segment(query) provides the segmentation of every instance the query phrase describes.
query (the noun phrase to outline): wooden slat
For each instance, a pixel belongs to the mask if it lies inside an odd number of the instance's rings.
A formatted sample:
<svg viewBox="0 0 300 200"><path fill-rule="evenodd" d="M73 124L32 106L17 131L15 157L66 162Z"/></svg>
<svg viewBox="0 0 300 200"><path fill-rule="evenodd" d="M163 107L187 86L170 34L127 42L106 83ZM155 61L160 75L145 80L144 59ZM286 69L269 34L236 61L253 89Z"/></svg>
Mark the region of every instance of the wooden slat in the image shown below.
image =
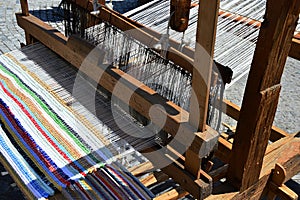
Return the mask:
<svg viewBox="0 0 300 200"><path fill-rule="evenodd" d="M145 162L139 165L133 167L127 170L130 171L132 175L137 176L144 175L142 174L148 173L154 170L154 167L152 163L148 161L146 162Z"/></svg>
<svg viewBox="0 0 300 200"><path fill-rule="evenodd" d="M291 134L287 135L287 136L280 139L276 141L271 144L268 145L266 151L265 155L267 155L271 152L272 152L276 149L281 147L281 146L294 139L294 137L298 134Z"/></svg>
<svg viewBox="0 0 300 200"><path fill-rule="evenodd" d="M271 191L268 195L268 200L273 200L277 197L278 197L282 200L296 200L298 199L298 195L293 191L290 189L285 185L284 184L279 187L276 185L272 183L269 183L268 187Z"/></svg>
<svg viewBox="0 0 300 200"><path fill-rule="evenodd" d="M228 18L236 22L237 22L256 28L260 28L261 26L261 22L253 19L247 18L249 17L239 15L235 13L233 13L223 10L220 9L219 14L220 16L224 18Z"/></svg>
<svg viewBox="0 0 300 200"><path fill-rule="evenodd" d="M223 166L216 169L210 172L209 173L209 174L212 178L214 183L215 182L216 182L225 177L226 177L228 168L228 164L227 164L223 165Z"/></svg>
<svg viewBox="0 0 300 200"><path fill-rule="evenodd" d="M224 108L223 112L227 114L230 117L237 121L239 120L240 111L240 107L228 100L224 99L223 102L222 108ZM271 134L269 140L273 142L274 142L280 139L289 135L288 133L281 129L275 126L272 126ZM219 103L220 102L216 103L219 104Z"/></svg>
<svg viewBox="0 0 300 200"><path fill-rule="evenodd" d="M22 15L27 16L29 15L29 11L28 2L27 0L20 0L21 5ZM32 44L33 42L33 37L25 31L25 37L26 45Z"/></svg>
<svg viewBox="0 0 300 200"><path fill-rule="evenodd" d="M229 163L230 158L232 154L231 155L232 144L228 142L228 141L221 137L219 139L219 143L217 151L216 150L215 155L223 161L223 162L228 163Z"/></svg>
<svg viewBox="0 0 300 200"><path fill-rule="evenodd" d="M140 182L147 187L151 186L151 185L160 183L167 180L169 177L167 175L160 171L161 172L154 172L152 173L148 176L144 178L140 179Z"/></svg>
<svg viewBox="0 0 300 200"><path fill-rule="evenodd" d="M240 107L237 105L226 99L224 99L223 102L222 109L226 109L223 112L227 114L230 117L238 121L239 120L240 112ZM219 101L218 99L218 103L219 105Z"/></svg>
<svg viewBox="0 0 300 200"><path fill-rule="evenodd" d="M233 147L228 174L229 180L243 191L258 181L263 159L268 142L269 137L278 102L280 87L279 85L283 70L290 48L297 18L300 10L300 2L295 0L291 1L285 1L267 0L267 6L265 20L262 24L258 40L246 87Z"/></svg>

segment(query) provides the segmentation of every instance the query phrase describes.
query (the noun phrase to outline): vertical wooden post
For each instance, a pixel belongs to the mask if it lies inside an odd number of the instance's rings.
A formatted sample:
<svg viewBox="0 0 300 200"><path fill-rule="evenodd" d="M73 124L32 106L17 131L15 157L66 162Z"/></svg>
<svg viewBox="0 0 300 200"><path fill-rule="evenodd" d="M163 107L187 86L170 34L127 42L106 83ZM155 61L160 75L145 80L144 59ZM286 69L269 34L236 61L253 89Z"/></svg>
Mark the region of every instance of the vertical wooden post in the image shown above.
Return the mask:
<svg viewBox="0 0 300 200"><path fill-rule="evenodd" d="M218 17L219 7L219 0L199 0L199 6L197 28L194 62L193 76L192 83L192 87L194 92L191 97L190 114L189 118L189 122L192 126L197 128L199 132L206 132L206 122L208 106L208 102L210 89L210 83L213 61L216 32L216 29ZM201 160L197 154L188 149L186 153L186 161L185 165L186 169L194 174L194 175L199 176L199 172L201 165Z"/></svg>
<svg viewBox="0 0 300 200"><path fill-rule="evenodd" d="M300 10L300 0L267 0L267 4L265 18L261 28L254 56L249 74L244 96L239 119L233 145L232 155L229 165L228 178L231 183L236 186L242 191L246 189L258 181L266 148L271 131L271 127L273 122L278 102L280 90L280 81L291 44L293 35Z"/></svg>
<svg viewBox="0 0 300 200"><path fill-rule="evenodd" d="M26 0L20 0L22 12L22 15L27 16L29 16L29 12L28 1ZM33 42L33 37L25 31L25 38L27 46L28 44L32 44Z"/></svg>
<svg viewBox="0 0 300 200"><path fill-rule="evenodd" d="M22 12L22 15L27 16L29 16L29 11L28 4L27 0L20 0Z"/></svg>

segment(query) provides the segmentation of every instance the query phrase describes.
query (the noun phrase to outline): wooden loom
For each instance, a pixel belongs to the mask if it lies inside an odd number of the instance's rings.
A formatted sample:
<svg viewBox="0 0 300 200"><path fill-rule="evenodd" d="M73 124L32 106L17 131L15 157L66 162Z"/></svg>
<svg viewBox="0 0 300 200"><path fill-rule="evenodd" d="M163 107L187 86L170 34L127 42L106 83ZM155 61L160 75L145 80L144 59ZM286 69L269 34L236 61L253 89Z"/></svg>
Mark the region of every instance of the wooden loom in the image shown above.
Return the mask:
<svg viewBox="0 0 300 200"><path fill-rule="evenodd" d="M174 137L180 128L183 134L193 138L193 143L187 150L184 156L180 156L181 161L176 160L171 164L161 169L163 173L175 180L186 192L172 190L156 199L172 199L184 196L187 192L199 199L258 199L265 195L272 200L276 195L284 199L297 199L297 195L283 184L300 171L300 141L296 134L290 135L272 125L279 97L280 87L280 80L285 62L291 46L293 33L300 10L300 2L296 0L285 0L280 2L273 0L268 0L265 20L262 25L244 96L242 109L226 100L222 103L227 106L226 114L239 122L238 124L233 143L220 136L215 156L227 164L212 171L201 170L201 158L199 151L205 156L213 149L209 147L218 134L212 129L206 125L206 118L209 88L205 83L209 82L212 69L212 59L197 59L202 53L197 46L194 53L186 47L182 53L175 51L176 41L171 41L170 53L166 57L194 74L192 83L195 93L192 97L191 110L199 110L201 119L196 112L188 113L172 103L155 97L156 92L144 85L140 86L138 81L116 68L110 68L105 71L100 67L93 64L89 67L104 71L99 84L111 92L121 76L124 80L121 85L122 90L133 94L129 105L148 119L149 111L152 105L159 103L176 111L176 115L164 112L158 108L157 112L166 116L167 120L163 128ZM84 59L94 46L76 37L66 37L56 30L35 17L29 14L27 0L21 0L22 13L16 14L19 26L25 30L27 44L38 41L48 47L74 66L79 68ZM197 43L201 44L211 57L213 57L215 36L219 1L200 0L197 36ZM142 26L137 24L117 13L102 6L97 16L89 15L96 20L106 21L124 31L134 28L138 31L132 37L151 46L159 41L158 34L148 29L137 29ZM136 176L156 166L155 158L147 157L151 162L138 167L132 171ZM142 181L147 185L166 179L166 175L154 174ZM93 10L92 3L85 0L77 0L73 3L89 10ZM213 187L213 183L217 183L226 176L227 181L219 186ZM98 81L90 72L94 70L82 71L92 78ZM159 155L161 160L170 159L166 154ZM197 66L205 66L200 69L202 78L197 70ZM138 86L139 90L132 91L133 86ZM125 101L120 93L119 98ZM180 141L186 138L176 138ZM176 149L171 151L176 153Z"/></svg>

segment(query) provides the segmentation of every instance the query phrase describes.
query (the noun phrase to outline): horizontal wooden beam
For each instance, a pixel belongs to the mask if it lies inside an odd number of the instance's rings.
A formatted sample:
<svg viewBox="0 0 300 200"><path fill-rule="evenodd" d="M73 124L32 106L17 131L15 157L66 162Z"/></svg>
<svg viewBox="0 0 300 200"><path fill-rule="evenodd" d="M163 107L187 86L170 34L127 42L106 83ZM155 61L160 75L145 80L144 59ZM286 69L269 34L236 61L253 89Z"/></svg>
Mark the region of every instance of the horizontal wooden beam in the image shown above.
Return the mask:
<svg viewBox="0 0 300 200"><path fill-rule="evenodd" d="M268 194L268 199L274 200L276 197L276 196L283 200L298 200L298 195L284 184L278 187L278 186L271 182L272 183L269 183L268 187L270 191L269 196Z"/></svg>
<svg viewBox="0 0 300 200"><path fill-rule="evenodd" d="M224 113L233 119L237 121L239 120L240 110L241 108L237 105L228 100L224 99L223 102L222 108ZM288 133L281 129L275 126L272 126L271 135L269 139L270 139L270 141L274 142L280 139L289 135ZM220 103L219 101L218 104Z"/></svg>
<svg viewBox="0 0 300 200"><path fill-rule="evenodd" d="M132 175L136 176L140 176L150 172L153 171L154 171L154 167L152 163L148 161L146 161L139 165L135 166L134 166L131 168L127 170L130 171Z"/></svg>

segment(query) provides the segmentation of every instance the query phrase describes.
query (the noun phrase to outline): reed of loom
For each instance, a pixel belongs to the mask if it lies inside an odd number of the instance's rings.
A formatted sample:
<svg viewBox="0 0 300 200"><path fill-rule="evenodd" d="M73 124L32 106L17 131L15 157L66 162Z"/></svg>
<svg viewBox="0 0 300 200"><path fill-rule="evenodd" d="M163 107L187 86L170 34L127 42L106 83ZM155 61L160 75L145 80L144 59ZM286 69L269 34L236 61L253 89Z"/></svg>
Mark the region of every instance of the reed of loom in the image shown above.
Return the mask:
<svg viewBox="0 0 300 200"><path fill-rule="evenodd" d="M283 0L279 2L275 0L268 0L265 20L262 24L244 96L243 104L241 108L225 100L223 103L227 105L226 114L239 122L232 143L220 136L216 156L226 163L223 167L210 172L205 172L201 167L201 158L198 154L200 147L210 142L209 135L215 136L216 132L206 125L206 112L208 104L208 88L202 85L201 80L193 68L201 63L205 80L209 80L212 69L211 59L203 60L197 60L198 48L195 49L195 59L178 52L171 48L171 52L176 52L177 56L169 54L167 58L193 72L193 87L197 94L191 98L200 100L200 120L194 118L193 113L189 115L170 102L160 102L164 105L168 104L178 111L178 116L185 116L178 118L171 114L165 113L168 121L163 130L175 135L177 126L182 125L184 134L194 136L194 141L182 159L185 161L183 165L175 161L161 170L179 183L182 188L198 199L258 199L265 195L271 200L278 196L284 199L297 199L297 195L283 184L300 171L300 139L296 138L296 134L290 135L272 125L279 97L280 87L280 78L291 46L294 29L300 10L300 2L296 0ZM39 41L76 67L78 67L91 48L90 44L71 36L67 38L27 12L28 6L26 0L21 0L23 13L17 15L18 24L32 37ZM218 13L218 1L200 0L197 41L202 44L208 53L213 56L216 26L216 17ZM142 115L149 117L147 111L154 103L153 98L150 98L154 91L144 86L133 93L134 102L130 102L130 106ZM104 7L100 7L100 13L97 17L123 30L131 28L137 28L136 24L132 23L121 15ZM100 80L99 84L111 92L117 79L125 73L117 69L112 68L104 72L104 78ZM138 81L127 75L121 86L125 91L130 91L131 85L136 85ZM212 188L212 182L216 183L223 177L227 177L227 182L218 188ZM149 34L149 32L139 31L150 41L158 42L157 38ZM90 8L87 0L77 0L76 4L85 8ZM140 173L156 165L154 160L149 158L153 163L143 168ZM180 197L182 193L172 191L172 198ZM233 190L226 192L224 185L233 185ZM214 189L218 189L218 194L211 194ZM193 61L194 65L188 64L187 60ZM161 155L162 159L170 159L164 155ZM212 149L206 149L204 153L208 153ZM195 104L191 103L191 111ZM194 133L195 127L199 131ZM138 106L142 104L144 109ZM274 143L268 144L269 140Z"/></svg>

